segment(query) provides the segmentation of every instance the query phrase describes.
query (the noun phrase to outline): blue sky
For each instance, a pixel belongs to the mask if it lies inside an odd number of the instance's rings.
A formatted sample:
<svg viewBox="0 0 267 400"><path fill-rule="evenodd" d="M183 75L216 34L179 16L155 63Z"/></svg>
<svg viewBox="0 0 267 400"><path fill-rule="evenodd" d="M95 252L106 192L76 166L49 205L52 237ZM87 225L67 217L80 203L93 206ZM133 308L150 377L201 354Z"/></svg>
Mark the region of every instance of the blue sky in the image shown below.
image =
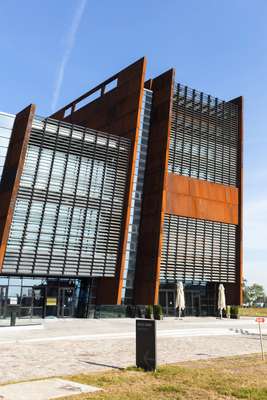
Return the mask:
<svg viewBox="0 0 267 400"><path fill-rule="evenodd" d="M175 67L177 81L226 100L242 95L245 99L245 201L244 218L245 276L250 283L257 282L267 287L266 233L267 223L267 168L266 164L267 146L266 124L267 104L267 6L266 0L173 0L96 0L29 0L25 1L9 0L0 3L0 52L1 56L0 75L0 111L15 113L32 102L37 104L37 114L46 116L115 72L144 55L148 58L148 77L158 74L171 67Z"/></svg>

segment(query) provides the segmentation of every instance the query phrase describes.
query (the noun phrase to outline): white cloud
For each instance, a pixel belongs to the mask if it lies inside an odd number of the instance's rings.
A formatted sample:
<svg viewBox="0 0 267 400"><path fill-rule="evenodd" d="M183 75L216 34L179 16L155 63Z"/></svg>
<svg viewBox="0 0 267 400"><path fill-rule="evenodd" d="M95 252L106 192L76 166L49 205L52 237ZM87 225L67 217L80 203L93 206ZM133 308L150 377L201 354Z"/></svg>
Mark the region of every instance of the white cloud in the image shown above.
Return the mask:
<svg viewBox="0 0 267 400"><path fill-rule="evenodd" d="M72 50L74 46L76 37L81 20L86 6L87 0L81 0L77 8L72 22L71 27L66 39L66 47L59 67L53 93L51 107L52 111L55 111L58 101L64 77L66 67L70 57Z"/></svg>

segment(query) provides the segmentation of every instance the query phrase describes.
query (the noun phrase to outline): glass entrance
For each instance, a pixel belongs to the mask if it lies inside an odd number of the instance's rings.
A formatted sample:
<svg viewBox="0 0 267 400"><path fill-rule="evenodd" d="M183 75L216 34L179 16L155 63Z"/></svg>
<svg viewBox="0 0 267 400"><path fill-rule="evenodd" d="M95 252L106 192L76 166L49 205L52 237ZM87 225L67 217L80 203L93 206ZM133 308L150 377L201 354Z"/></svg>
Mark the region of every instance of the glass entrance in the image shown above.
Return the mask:
<svg viewBox="0 0 267 400"><path fill-rule="evenodd" d="M217 302L218 284L213 283L204 282L200 284L184 283L185 307L184 314L190 316L201 316L216 315L217 309ZM166 316L172 316L176 315L175 303L176 297L176 284L167 284L161 283L159 294L159 304L163 307L163 311Z"/></svg>
<svg viewBox="0 0 267 400"><path fill-rule="evenodd" d="M60 317L73 317L74 313L74 289L72 288L66 288L62 287L64 288L59 288L58 297L57 312L57 316Z"/></svg>
<svg viewBox="0 0 267 400"><path fill-rule="evenodd" d="M0 286L0 318L5 318L6 313L7 299L7 287L5 286Z"/></svg>
<svg viewBox="0 0 267 400"><path fill-rule="evenodd" d="M159 302L162 307L163 307L163 311L166 316L174 316L175 314L175 291L173 290L161 290L159 294Z"/></svg>
<svg viewBox="0 0 267 400"><path fill-rule="evenodd" d="M195 292L193 291L188 293L188 312L193 316L200 316L201 314L201 300L199 292Z"/></svg>
<svg viewBox="0 0 267 400"><path fill-rule="evenodd" d="M166 292L167 298L167 312L169 316L175 315L175 295L174 291L168 291Z"/></svg>

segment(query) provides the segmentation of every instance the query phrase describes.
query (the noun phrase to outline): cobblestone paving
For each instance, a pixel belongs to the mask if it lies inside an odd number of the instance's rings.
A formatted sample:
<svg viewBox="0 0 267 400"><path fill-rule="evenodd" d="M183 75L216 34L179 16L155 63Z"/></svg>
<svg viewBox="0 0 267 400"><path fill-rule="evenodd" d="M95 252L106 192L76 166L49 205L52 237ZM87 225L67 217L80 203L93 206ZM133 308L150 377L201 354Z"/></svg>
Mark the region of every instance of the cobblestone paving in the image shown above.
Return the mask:
<svg viewBox="0 0 267 400"><path fill-rule="evenodd" d="M38 330L4 332L5 327L0 329L0 350L1 358L0 379L1 383L12 381L26 380L34 378L65 375L114 368L121 368L135 364L135 338L116 338L116 333L120 334L124 332L134 334L134 320L104 320L100 321L76 320L68 320L67 322L63 321L44 322L44 329ZM258 335L246 333L255 329L254 321L221 322L210 319L189 319L183 322L172 320L161 321L158 325L158 333L162 330L183 329L187 332L198 331L209 328L212 332L223 327L227 329L236 329L238 333L228 336L210 336L158 337L157 347L159 364L172 363L182 361L215 357L256 353L260 351ZM97 339L97 334L108 333L114 333L114 337ZM87 341L85 336L81 341L78 335L88 335L95 333L96 337ZM265 337L264 344L267 352L267 338Z"/></svg>

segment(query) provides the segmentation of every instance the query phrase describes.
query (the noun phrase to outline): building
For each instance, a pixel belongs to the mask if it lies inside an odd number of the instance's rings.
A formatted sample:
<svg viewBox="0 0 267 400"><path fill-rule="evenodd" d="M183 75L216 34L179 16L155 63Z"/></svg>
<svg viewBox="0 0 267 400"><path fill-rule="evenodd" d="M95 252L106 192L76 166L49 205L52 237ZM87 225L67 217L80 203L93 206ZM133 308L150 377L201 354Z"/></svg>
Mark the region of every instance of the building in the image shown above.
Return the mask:
<svg viewBox="0 0 267 400"><path fill-rule="evenodd" d="M6 315L11 305L19 305L21 315L88 316L95 305L104 306L162 304L166 313L170 316L174 311L176 286L181 280L185 286L187 313L192 315L212 315L216 309L218 283L225 284L227 304L240 304L242 300L242 97L226 102L176 83L173 69L153 79L145 80L146 62L143 58L105 81L56 112L48 118L41 118L35 115L35 106L31 105L15 116L0 114L1 159L2 177L0 188L0 315Z"/></svg>

